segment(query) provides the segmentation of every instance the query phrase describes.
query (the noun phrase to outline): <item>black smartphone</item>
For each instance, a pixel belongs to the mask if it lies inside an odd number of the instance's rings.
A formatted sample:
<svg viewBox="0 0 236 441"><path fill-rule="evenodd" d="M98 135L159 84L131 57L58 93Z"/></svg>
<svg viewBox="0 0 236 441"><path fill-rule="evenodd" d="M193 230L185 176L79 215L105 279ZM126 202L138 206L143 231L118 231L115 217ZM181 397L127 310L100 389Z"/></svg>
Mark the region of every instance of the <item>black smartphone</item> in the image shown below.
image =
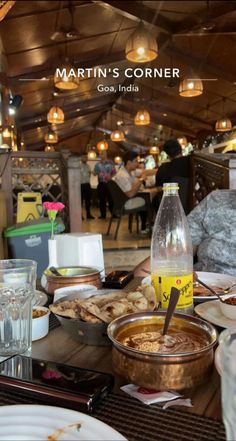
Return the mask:
<svg viewBox="0 0 236 441"><path fill-rule="evenodd" d="M121 289L126 286L129 282L134 276L132 271L119 270L115 270L107 275L104 282L103 283L103 287L106 288Z"/></svg>
<svg viewBox="0 0 236 441"><path fill-rule="evenodd" d="M66 407L87 412L92 412L98 402L112 390L114 383L114 378L112 375L91 370L84 369L59 363L17 355L0 363L0 390L10 390L17 392L21 392L30 397L56 405L66 406Z"/></svg>

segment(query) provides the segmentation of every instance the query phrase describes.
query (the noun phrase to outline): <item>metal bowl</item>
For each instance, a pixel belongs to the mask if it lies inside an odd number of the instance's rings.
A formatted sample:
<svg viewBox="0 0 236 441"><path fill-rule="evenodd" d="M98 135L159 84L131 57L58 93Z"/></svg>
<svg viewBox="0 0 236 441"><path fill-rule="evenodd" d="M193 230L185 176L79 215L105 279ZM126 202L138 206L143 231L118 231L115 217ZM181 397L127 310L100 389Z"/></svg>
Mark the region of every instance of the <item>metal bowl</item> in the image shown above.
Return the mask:
<svg viewBox="0 0 236 441"><path fill-rule="evenodd" d="M68 333L75 339L84 344L90 345L103 346L110 345L110 341L107 335L107 323L89 323L82 320L63 317L59 315L55 314L61 324ZM87 291L74 293L59 299L58 301L54 302L54 304L58 304L64 301L72 300L77 299L85 299L90 297L94 295L104 294L112 290L100 290L98 291Z"/></svg>
<svg viewBox="0 0 236 441"><path fill-rule="evenodd" d="M126 315L116 319L108 325L107 333L113 344L112 354L113 366L116 373L124 377L132 383L145 387L158 390L169 390L167 389L179 390L195 386L203 381L211 371L214 357L213 348L217 340L217 331L211 324L200 319L192 316L181 314L174 314L171 323L178 327L191 330L205 336L207 341L206 346L199 350L185 353L159 353L143 352L123 345L119 340L119 336L125 332L128 335L140 332L154 331L156 327L163 326L166 312L147 312Z"/></svg>
<svg viewBox="0 0 236 441"><path fill-rule="evenodd" d="M46 277L46 284L45 289L48 294L54 294L54 291L59 288L80 284L91 284L95 286L99 289L102 287L102 283L100 275L100 271L94 268L90 267L80 266L76 267L75 265L71 267L61 267L55 268L64 275L60 276L57 276L51 273L49 269L46 269L44 273Z"/></svg>

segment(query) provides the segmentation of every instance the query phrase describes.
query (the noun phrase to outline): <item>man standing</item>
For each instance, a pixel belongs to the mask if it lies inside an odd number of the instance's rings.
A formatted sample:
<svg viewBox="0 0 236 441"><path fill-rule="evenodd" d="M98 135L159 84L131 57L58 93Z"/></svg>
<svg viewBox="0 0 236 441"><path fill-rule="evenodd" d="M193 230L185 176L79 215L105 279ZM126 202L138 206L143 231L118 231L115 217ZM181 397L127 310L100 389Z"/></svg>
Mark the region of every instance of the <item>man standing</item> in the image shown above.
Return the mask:
<svg viewBox="0 0 236 441"><path fill-rule="evenodd" d="M87 155L83 155L81 158L80 174L81 176L81 193L82 205L84 200L85 202L86 213L87 219L94 219L94 215L93 217L90 210L91 204L91 190L90 179L91 171L90 167L87 163Z"/></svg>
<svg viewBox="0 0 236 441"><path fill-rule="evenodd" d="M100 153L101 161L96 164L94 170L94 175L98 175L98 184L97 191L98 195L100 212L101 214L99 218L106 219L106 205L108 201L108 203L110 212L112 213L113 205L111 197L109 192L107 188L107 184L116 172L115 166L112 160L107 159L107 155L106 151Z"/></svg>

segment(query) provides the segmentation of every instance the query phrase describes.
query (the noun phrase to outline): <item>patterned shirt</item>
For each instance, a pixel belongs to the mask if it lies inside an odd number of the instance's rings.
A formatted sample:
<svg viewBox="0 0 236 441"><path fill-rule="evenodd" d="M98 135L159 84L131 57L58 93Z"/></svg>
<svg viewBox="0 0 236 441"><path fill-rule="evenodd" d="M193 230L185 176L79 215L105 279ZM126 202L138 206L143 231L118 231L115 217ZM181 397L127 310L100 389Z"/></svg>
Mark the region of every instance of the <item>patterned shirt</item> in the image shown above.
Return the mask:
<svg viewBox="0 0 236 441"><path fill-rule="evenodd" d="M211 193L198 204L188 216L188 221L193 244L198 246L197 257L198 255L198 261L195 266L195 270L224 273L236 276L236 190L216 190Z"/></svg>
<svg viewBox="0 0 236 441"><path fill-rule="evenodd" d="M94 170L95 173L98 177L98 181L100 182L107 183L112 177L116 172L116 170L114 164L111 160L103 160L97 163L96 164Z"/></svg>

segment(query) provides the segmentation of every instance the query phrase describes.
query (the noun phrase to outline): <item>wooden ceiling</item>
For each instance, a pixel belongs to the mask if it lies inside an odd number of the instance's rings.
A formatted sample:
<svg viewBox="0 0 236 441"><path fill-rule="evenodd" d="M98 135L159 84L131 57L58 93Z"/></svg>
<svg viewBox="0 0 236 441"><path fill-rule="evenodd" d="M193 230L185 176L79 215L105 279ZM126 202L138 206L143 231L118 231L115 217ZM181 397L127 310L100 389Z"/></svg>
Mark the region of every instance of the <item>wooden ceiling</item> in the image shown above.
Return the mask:
<svg viewBox="0 0 236 441"><path fill-rule="evenodd" d="M144 152L150 140L157 136L160 142L172 136L186 135L189 140L201 139L213 132L216 120L223 116L223 98L225 98L225 112L236 125L236 65L235 61L236 25L236 1L54 1L17 1L0 25L0 35L7 64L6 70L9 87L13 95L22 95L24 100L23 105L18 109L16 122L28 150L41 150L45 147L44 136L48 129L47 112L52 105L57 105L63 108L65 115L65 123L54 127L59 136L59 147L66 146L79 153L84 152L88 143L94 143L102 137L103 131L109 135L119 118L123 120L126 139L122 144L110 142L110 151L113 156L121 150L136 148ZM125 78L124 69L139 67L163 68L171 66L180 69L181 77L192 74L204 79L203 84L204 90L201 96L193 98L184 98L179 96L178 89L180 80L164 78ZM158 58L147 65L137 65L126 60L125 55L125 47L127 39L139 23L142 18L146 27L157 39L159 50ZM56 68L61 66L66 56L78 68L100 67L109 70L106 78L81 78L79 88L75 91L55 93L53 78ZM133 125L134 114L144 102L151 115L151 125L142 128ZM96 87L100 84L112 86L136 84L140 91L123 93L119 91L99 92ZM70 39L66 37L66 33L71 27L70 6L74 9L73 19L78 35ZM119 78L113 78L111 73L113 68L118 68L120 73ZM56 41L50 38L58 30L62 31Z"/></svg>

